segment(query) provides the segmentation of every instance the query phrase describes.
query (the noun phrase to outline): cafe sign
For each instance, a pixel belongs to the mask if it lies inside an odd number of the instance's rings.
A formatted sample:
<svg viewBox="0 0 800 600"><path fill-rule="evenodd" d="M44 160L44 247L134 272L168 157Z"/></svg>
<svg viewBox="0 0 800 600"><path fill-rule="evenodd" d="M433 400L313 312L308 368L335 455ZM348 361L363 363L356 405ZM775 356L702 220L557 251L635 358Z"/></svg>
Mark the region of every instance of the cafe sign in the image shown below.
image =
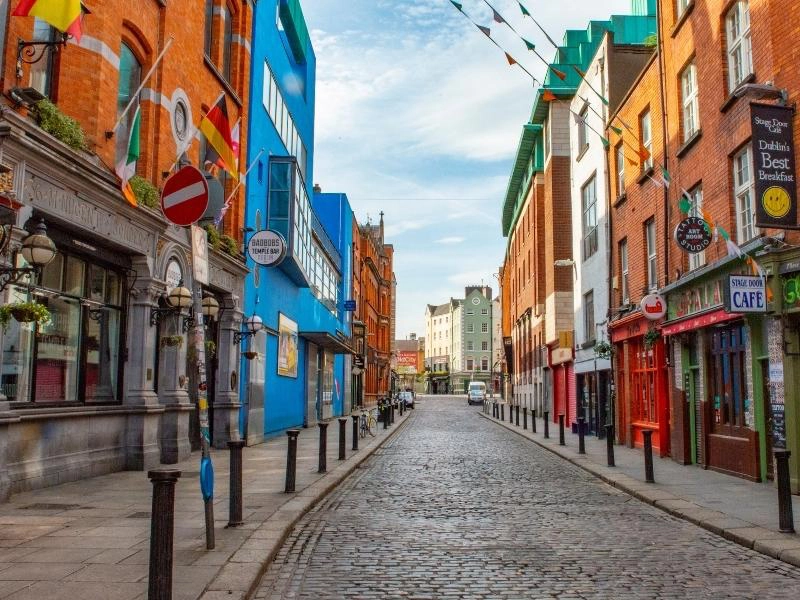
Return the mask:
<svg viewBox="0 0 800 600"><path fill-rule="evenodd" d="M666 315L667 309L667 302L660 294L654 293L645 296L641 301L640 305L643 315L649 320L657 320L661 319Z"/></svg>
<svg viewBox="0 0 800 600"><path fill-rule="evenodd" d="M673 235L677 244L685 251L693 254L701 252L710 245L712 240L711 229L706 221L698 217L692 216L684 219L678 224Z"/></svg>
<svg viewBox="0 0 800 600"><path fill-rule="evenodd" d="M798 224L792 116L794 110L789 107L751 103L752 147L755 172L756 226L786 229L798 229Z"/></svg>
<svg viewBox="0 0 800 600"><path fill-rule="evenodd" d="M767 307L765 279L759 276L729 275L724 297L724 304L726 312L739 313L747 313L766 312Z"/></svg>

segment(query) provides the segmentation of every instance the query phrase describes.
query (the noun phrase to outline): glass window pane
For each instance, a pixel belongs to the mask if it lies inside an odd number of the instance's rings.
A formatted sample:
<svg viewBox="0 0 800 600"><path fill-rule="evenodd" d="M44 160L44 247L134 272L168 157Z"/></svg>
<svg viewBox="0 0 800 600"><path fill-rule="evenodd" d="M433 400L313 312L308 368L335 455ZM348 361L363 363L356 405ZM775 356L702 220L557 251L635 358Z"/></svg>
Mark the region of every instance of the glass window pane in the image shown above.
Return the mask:
<svg viewBox="0 0 800 600"><path fill-rule="evenodd" d="M222 73L226 80L230 82L231 76L231 68L232 62L231 58L232 50L232 18L229 8L223 3L220 17L222 20L223 33L222 60Z"/></svg>
<svg viewBox="0 0 800 600"><path fill-rule="evenodd" d="M89 270L89 299L102 303L105 299L105 277L106 273L105 269L96 265L90 265Z"/></svg>
<svg viewBox="0 0 800 600"><path fill-rule="evenodd" d="M277 190L283 191L290 190L291 174L291 167L290 163L284 162L273 162L270 166L270 191Z"/></svg>
<svg viewBox="0 0 800 600"><path fill-rule="evenodd" d="M103 308L87 311L86 328L85 388L84 393L86 402L110 402L116 399L118 374L119 346L120 312L114 309Z"/></svg>
<svg viewBox="0 0 800 600"><path fill-rule="evenodd" d="M120 276L116 273L112 271L107 271L106 302L113 305L121 305L122 303L121 299L122 293L122 284Z"/></svg>
<svg viewBox="0 0 800 600"><path fill-rule="evenodd" d="M47 306L51 314L51 323L41 326L36 338L37 342L35 367L36 371L35 396L36 402L73 402L78 400L77 390L78 378L80 331L80 305L78 300L60 297L47 299Z"/></svg>
<svg viewBox="0 0 800 600"><path fill-rule="evenodd" d="M62 291L62 280L63 274L64 256L61 254L56 254L52 261L43 268L41 278L41 285L48 289Z"/></svg>
<svg viewBox="0 0 800 600"><path fill-rule="evenodd" d="M270 219L277 218L284 219L289 217L289 211L290 209L289 204L290 196L289 192L276 191L270 193L269 213Z"/></svg>
<svg viewBox="0 0 800 600"><path fill-rule="evenodd" d="M12 318L9 323L7 330L3 333L2 352L2 365L0 372L0 389L9 401L30 401L31 364L34 336L32 323L20 323Z"/></svg>
<svg viewBox="0 0 800 600"><path fill-rule="evenodd" d="M64 290L65 293L76 296L84 297L85 262L75 257L67 256L66 280Z"/></svg>

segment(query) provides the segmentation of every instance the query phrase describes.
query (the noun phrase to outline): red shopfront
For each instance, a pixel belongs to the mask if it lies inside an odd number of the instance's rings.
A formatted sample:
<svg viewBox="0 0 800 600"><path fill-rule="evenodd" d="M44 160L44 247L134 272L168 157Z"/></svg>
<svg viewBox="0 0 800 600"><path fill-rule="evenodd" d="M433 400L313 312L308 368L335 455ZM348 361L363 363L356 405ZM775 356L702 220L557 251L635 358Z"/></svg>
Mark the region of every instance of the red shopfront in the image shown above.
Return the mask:
<svg viewBox="0 0 800 600"><path fill-rule="evenodd" d="M565 415L564 423L566 428L570 428L577 418L576 401L576 390L572 348L550 348L550 365L553 381L553 399L552 422L557 423L559 414Z"/></svg>
<svg viewBox="0 0 800 600"><path fill-rule="evenodd" d="M648 333L655 325L638 311L609 325L614 351L613 357L616 389L615 412L615 421L618 441L632 447L643 447L643 430L653 430L652 440L653 448L662 456L668 456L670 449L670 423L668 385L668 372L664 339L660 336L653 341L648 339Z"/></svg>

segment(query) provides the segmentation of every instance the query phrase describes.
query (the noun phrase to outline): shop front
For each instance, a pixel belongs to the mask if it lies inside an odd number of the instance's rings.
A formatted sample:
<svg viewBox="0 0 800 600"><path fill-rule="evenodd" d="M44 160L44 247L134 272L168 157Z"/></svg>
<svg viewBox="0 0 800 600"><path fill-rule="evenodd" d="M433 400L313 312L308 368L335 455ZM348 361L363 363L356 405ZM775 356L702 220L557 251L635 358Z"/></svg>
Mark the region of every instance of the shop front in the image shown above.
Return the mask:
<svg viewBox="0 0 800 600"><path fill-rule="evenodd" d="M614 321L609 325L614 357L614 378L616 386L615 427L618 441L632 447L641 447L644 443L644 431L652 431L652 443L654 451L658 451L661 456L667 456L670 451L670 416L667 386L667 368L664 341L653 321L646 318L640 309Z"/></svg>
<svg viewBox="0 0 800 600"><path fill-rule="evenodd" d="M576 423L577 413L573 351L571 347L557 347L550 348L549 355L550 376L552 381L553 399L551 418L554 423L558 423L559 415L564 415L565 428L570 428Z"/></svg>

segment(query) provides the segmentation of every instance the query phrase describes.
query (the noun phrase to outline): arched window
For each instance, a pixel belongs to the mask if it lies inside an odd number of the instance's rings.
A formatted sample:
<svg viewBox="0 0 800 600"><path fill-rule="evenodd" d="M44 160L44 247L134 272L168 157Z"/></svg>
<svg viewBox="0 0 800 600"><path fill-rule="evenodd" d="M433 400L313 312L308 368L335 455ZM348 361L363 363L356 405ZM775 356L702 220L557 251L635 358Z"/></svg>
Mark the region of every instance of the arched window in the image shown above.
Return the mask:
<svg viewBox="0 0 800 600"><path fill-rule="evenodd" d="M211 56L213 45L213 0L205 0L205 17L204 50L207 57L211 58Z"/></svg>
<svg viewBox="0 0 800 600"><path fill-rule="evenodd" d="M222 44L222 73L225 79L230 83L231 77L231 67L232 33L232 17L231 12L227 4L223 3L220 13L220 17L222 22L223 35Z"/></svg>
<svg viewBox="0 0 800 600"><path fill-rule="evenodd" d="M121 45L117 107L117 116L119 117L128 105L141 82L142 72L142 66L129 46L124 41ZM122 153L127 152L127 146L129 129L135 113L135 107L131 107L117 132L117 160L122 159Z"/></svg>

